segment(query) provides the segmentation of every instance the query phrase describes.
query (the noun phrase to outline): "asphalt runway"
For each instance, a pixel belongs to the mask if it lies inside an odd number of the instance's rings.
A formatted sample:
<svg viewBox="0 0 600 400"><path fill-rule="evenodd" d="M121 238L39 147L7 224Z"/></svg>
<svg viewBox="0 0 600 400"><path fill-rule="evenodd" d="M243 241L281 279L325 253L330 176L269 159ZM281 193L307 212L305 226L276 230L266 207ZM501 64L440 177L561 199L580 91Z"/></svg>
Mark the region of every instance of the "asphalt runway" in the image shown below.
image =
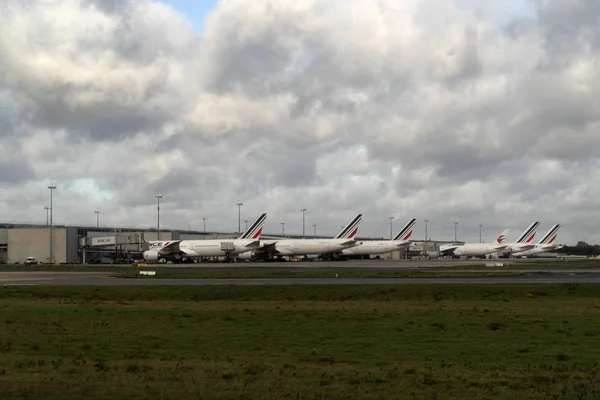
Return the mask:
<svg viewBox="0 0 600 400"><path fill-rule="evenodd" d="M356 260L339 262L325 261L271 262L241 262L225 264L223 263L212 263L149 265L149 267L159 266L166 268L214 269L225 270L276 270L280 269L309 270L352 270L357 269L380 270L391 270L395 269L404 270L412 268L440 268L460 266L481 266L483 269L487 263L498 263L506 265L521 263L527 260L510 259L499 261L471 260L458 260L454 259L442 260ZM531 259L528 264L532 264Z"/></svg>
<svg viewBox="0 0 600 400"><path fill-rule="evenodd" d="M70 286L155 286L159 285L172 286L184 285L189 286L230 285L354 285L419 284L530 284L557 283L600 283L600 273L596 272L568 273L536 273L525 276L430 278L260 278L238 279L163 279L151 277L139 278L122 278L114 277L116 273L98 272L78 272L2 271L0 275L0 286L59 286L63 285Z"/></svg>

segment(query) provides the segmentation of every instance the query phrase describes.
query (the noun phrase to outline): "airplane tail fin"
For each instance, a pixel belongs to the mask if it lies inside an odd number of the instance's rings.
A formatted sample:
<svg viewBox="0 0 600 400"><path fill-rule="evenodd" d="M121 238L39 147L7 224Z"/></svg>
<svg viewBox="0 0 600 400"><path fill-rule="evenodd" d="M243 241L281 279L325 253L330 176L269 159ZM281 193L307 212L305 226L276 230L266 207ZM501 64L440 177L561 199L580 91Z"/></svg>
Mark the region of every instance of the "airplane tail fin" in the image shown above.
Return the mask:
<svg viewBox="0 0 600 400"><path fill-rule="evenodd" d="M523 233L517 240L516 243L531 243L533 239L535 236L537 229L540 224L541 223L536 221L531 224Z"/></svg>
<svg viewBox="0 0 600 400"><path fill-rule="evenodd" d="M509 229L505 229L497 238L494 242L494 244L499 245L503 244L505 241L509 231Z"/></svg>
<svg viewBox="0 0 600 400"><path fill-rule="evenodd" d="M404 226L392 240L396 241L400 240L405 241L409 240L413 232L416 223L416 219L414 218L413 218Z"/></svg>
<svg viewBox="0 0 600 400"><path fill-rule="evenodd" d="M260 215L238 239L259 239L268 213L264 213Z"/></svg>
<svg viewBox="0 0 600 400"><path fill-rule="evenodd" d="M362 219L362 214L357 214L351 221L348 225L345 226L342 230L335 238L336 239L353 239L355 236L358 230L359 225Z"/></svg>
<svg viewBox="0 0 600 400"><path fill-rule="evenodd" d="M554 242L561 227L561 225L559 224L555 224L546 234L540 241L538 244L545 244L549 245L553 243Z"/></svg>

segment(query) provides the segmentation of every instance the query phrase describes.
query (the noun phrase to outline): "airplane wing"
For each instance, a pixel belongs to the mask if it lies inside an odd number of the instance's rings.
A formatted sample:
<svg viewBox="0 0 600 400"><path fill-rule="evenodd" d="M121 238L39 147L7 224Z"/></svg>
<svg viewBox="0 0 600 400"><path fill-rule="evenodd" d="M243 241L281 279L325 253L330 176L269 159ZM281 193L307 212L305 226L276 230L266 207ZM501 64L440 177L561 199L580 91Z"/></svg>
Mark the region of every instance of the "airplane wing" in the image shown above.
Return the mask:
<svg viewBox="0 0 600 400"><path fill-rule="evenodd" d="M535 246L535 244L532 244L528 245L519 245L518 247L518 251L525 251L533 249Z"/></svg>
<svg viewBox="0 0 600 400"><path fill-rule="evenodd" d="M440 246L439 251L442 255L452 255L457 248L461 246L459 245L443 245L445 246Z"/></svg>
<svg viewBox="0 0 600 400"><path fill-rule="evenodd" d="M345 246L355 246L359 244L360 243L356 240L350 240L340 243Z"/></svg>
<svg viewBox="0 0 600 400"><path fill-rule="evenodd" d="M254 251L258 253L262 253L277 254L276 245L277 241L273 241L267 242L263 241L259 241L259 247Z"/></svg>
<svg viewBox="0 0 600 400"><path fill-rule="evenodd" d="M461 246L459 245L443 245L441 246L440 246L439 250L443 252L450 251L452 251Z"/></svg>
<svg viewBox="0 0 600 400"><path fill-rule="evenodd" d="M244 247L250 248L253 247L260 247L260 240L255 240L245 245Z"/></svg>
<svg viewBox="0 0 600 400"><path fill-rule="evenodd" d="M170 250L171 252L175 252L180 250L179 245L181 241L179 240L175 241L167 242L159 249L162 250Z"/></svg>

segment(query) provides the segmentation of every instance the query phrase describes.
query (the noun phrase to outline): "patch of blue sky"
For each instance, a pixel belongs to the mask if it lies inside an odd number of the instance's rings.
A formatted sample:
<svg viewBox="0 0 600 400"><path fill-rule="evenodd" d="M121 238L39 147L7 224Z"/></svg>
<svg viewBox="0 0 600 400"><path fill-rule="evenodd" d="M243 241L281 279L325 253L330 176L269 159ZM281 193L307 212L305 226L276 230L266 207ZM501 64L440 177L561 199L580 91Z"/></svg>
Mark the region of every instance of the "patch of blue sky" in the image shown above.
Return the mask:
<svg viewBox="0 0 600 400"><path fill-rule="evenodd" d="M453 0L460 10L471 11L480 14L483 18L489 21L498 27L502 27L514 20L515 18L524 17L531 18L535 17L535 4L530 0L505 0L501 1L491 0Z"/></svg>
<svg viewBox="0 0 600 400"><path fill-rule="evenodd" d="M198 33L202 33L204 30L204 26L205 18L217 7L218 0L164 0L162 1L187 16L194 26Z"/></svg>

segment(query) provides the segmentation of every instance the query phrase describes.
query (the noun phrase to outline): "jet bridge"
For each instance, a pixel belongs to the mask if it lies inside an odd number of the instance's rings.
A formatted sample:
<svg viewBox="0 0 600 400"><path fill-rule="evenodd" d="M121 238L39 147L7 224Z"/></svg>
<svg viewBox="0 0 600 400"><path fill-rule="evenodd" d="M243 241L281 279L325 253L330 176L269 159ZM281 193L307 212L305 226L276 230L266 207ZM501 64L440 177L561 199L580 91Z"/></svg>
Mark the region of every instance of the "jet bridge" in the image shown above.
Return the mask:
<svg viewBox="0 0 600 400"><path fill-rule="evenodd" d="M82 257L83 263L104 263L112 261L113 263L122 262L129 262L130 259L139 255L144 251L143 246L145 241L143 232L127 232L125 233L116 233L112 235L93 237L85 237L80 239L80 249L82 253Z"/></svg>

